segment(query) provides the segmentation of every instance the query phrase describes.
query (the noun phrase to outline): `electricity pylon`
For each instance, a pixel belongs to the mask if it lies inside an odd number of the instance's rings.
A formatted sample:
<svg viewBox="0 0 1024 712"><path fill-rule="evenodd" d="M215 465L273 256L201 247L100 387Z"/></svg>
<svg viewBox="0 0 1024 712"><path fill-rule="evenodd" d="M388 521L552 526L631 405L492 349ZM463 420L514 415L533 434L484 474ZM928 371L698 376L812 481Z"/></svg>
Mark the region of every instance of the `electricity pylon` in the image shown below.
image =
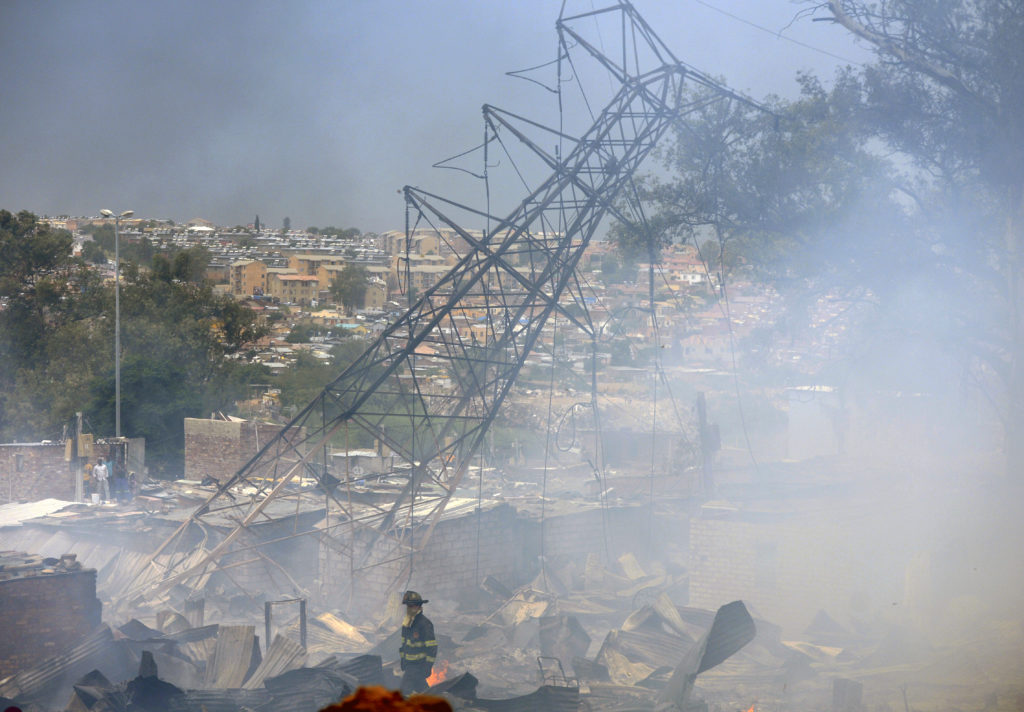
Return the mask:
<svg viewBox="0 0 1024 712"><path fill-rule="evenodd" d="M309 496L312 484L327 502L327 519L314 532L325 547L349 563L347 575L353 582L370 569L387 565L396 585L407 578L415 554L426 546L436 523L464 477L528 356L542 344L555 313L594 335L576 267L599 227L608 216L627 219L616 206L640 164L676 120L702 103L721 100L748 101L677 60L628 1L610 7L561 18L557 21L559 102L564 83L580 81L581 54L610 78L610 98L585 131L576 137L491 106L484 106L485 148L494 141L512 137L546 170L546 175L509 214L500 218L410 186L403 189L408 213L434 227L455 261L448 272L414 299L408 310L387 327L361 356L317 396L185 522L150 559L135 581L133 590L164 589L179 583L197 588L214 572L262 560L275 569L260 548L277 541L254 531L286 510L281 503ZM381 453L392 494L383 502L352 494L354 482L368 477L330 467L332 450L371 446ZM613 19L618 43L611 53L579 28ZM208 520L220 522L224 536L206 538L197 549L195 528ZM472 230L454 217L457 212L488 226ZM699 93L684 93L687 81L707 90Z"/></svg>

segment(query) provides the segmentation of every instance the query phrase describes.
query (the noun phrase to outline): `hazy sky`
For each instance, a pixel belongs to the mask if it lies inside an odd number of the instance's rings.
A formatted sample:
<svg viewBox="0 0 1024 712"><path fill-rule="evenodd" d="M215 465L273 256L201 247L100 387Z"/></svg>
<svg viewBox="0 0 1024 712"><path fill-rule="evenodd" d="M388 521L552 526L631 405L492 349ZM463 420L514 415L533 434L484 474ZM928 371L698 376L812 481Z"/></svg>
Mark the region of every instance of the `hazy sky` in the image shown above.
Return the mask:
<svg viewBox="0 0 1024 712"><path fill-rule="evenodd" d="M488 103L553 123L555 107L549 92L504 74L553 59L560 0L336 0L332 2L208 0L0 0L0 208L48 214L95 215L103 207L184 221L198 216L228 225L251 223L255 214L275 228L289 215L294 227L337 225L379 231L403 226L403 201L396 191L407 184L477 202L480 186L462 174L430 168L431 164L481 142L481 104ZM681 59L754 96L795 94L795 73L806 68L829 78L841 61L742 23L725 12L843 57L864 61L866 56L839 27L802 18L784 30L806 5L778 0L635 0L635 6ZM584 0L581 9L603 4Z"/></svg>

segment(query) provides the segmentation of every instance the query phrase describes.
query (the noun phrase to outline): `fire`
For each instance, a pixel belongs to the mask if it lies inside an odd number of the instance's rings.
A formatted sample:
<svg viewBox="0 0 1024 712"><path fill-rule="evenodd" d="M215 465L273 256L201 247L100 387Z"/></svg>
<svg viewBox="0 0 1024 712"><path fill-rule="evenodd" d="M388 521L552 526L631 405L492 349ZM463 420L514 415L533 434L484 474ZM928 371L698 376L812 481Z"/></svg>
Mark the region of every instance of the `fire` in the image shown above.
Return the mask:
<svg viewBox="0 0 1024 712"><path fill-rule="evenodd" d="M372 686L358 688L354 693L340 702L323 708L320 712L452 712L452 707L445 699L428 695L416 694L406 700L400 692Z"/></svg>
<svg viewBox="0 0 1024 712"><path fill-rule="evenodd" d="M748 712L756 712L756 704L755 702L747 711Z"/></svg>
<svg viewBox="0 0 1024 712"><path fill-rule="evenodd" d="M435 685L447 679L449 668L449 664L447 660L440 660L435 666L431 674L427 679L427 682L429 686Z"/></svg>

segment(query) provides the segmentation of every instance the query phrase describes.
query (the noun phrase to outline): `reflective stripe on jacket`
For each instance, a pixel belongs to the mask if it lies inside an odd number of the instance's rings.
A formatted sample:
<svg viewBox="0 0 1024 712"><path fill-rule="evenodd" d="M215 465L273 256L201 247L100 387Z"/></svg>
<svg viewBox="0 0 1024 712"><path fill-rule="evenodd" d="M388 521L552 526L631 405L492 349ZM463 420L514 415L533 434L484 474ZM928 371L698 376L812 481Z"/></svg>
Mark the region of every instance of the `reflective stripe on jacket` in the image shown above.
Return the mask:
<svg viewBox="0 0 1024 712"><path fill-rule="evenodd" d="M437 651L437 643L431 621L420 612L415 617L408 626L403 625L401 632L402 640L400 651L400 659L405 662L424 662L431 666L435 662Z"/></svg>

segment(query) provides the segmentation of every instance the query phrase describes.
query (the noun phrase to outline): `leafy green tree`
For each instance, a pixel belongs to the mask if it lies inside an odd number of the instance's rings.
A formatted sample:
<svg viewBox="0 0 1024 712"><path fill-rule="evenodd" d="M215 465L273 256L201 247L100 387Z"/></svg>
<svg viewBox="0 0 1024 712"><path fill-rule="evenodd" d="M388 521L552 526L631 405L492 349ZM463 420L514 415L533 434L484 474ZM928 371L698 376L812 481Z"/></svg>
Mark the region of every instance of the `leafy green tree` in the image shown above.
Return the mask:
<svg viewBox="0 0 1024 712"><path fill-rule="evenodd" d="M4 331L0 343L0 359L5 365L1 378L9 382L19 368L29 368L46 351L46 337L69 317L69 306L74 307L80 301L76 288L94 282L81 263L71 256L72 238L66 231L52 229L39 223L35 215L22 210L17 216L5 210L0 210L0 298L6 303L0 310L0 327Z"/></svg>
<svg viewBox="0 0 1024 712"><path fill-rule="evenodd" d="M107 260L106 254L96 241L89 241L84 243L82 251L82 258L88 262L95 264L105 264Z"/></svg>
<svg viewBox="0 0 1024 712"><path fill-rule="evenodd" d="M996 401L1006 434L1008 473L1024 473L1024 255L1024 65L1024 3L999 0L878 0L830 0L821 6L835 21L875 48L878 61L862 71L866 95L859 115L883 149L897 152L909 165L903 178L923 231L931 234L935 252L947 266L943 273L956 281L942 284L955 321L944 339L981 383L992 379L989 392L1006 395ZM979 305L972 314L964 310L970 304Z"/></svg>
<svg viewBox="0 0 1024 712"><path fill-rule="evenodd" d="M36 439L58 433L77 410L84 410L93 433L111 434L114 423L114 285L71 256L71 236L42 226L31 213L0 212L0 298L4 299L0 318L0 437L7 439ZM122 422L125 435L146 437L148 458L154 471L180 475L183 452L182 418L231 408L235 399L244 395L247 383L267 378L260 367L248 366L243 359L228 358L245 350L265 333L253 312L228 297L217 296L206 281L188 281L195 273L194 259L164 260L171 270L144 272L131 262L123 264L121 309L122 323Z"/></svg>
<svg viewBox="0 0 1024 712"><path fill-rule="evenodd" d="M113 224L90 224L82 228L82 232L91 235L96 243L108 253L113 254L115 247L115 230Z"/></svg>
<svg viewBox="0 0 1024 712"><path fill-rule="evenodd" d="M142 266L151 266L153 259L156 254L156 249L153 244L147 237L143 236L138 242L122 242L120 249L120 258L122 262L127 261L132 261Z"/></svg>
<svg viewBox="0 0 1024 712"><path fill-rule="evenodd" d="M346 264L342 270L331 282L329 287L332 297L343 305L347 314L351 315L358 309L363 307L365 303L365 297L368 285L367 270L362 266L351 262Z"/></svg>
<svg viewBox="0 0 1024 712"><path fill-rule="evenodd" d="M319 332L319 326L309 321L296 323L292 328L285 340L289 343L306 343Z"/></svg>
<svg viewBox="0 0 1024 712"><path fill-rule="evenodd" d="M208 282L167 277L157 270L147 273L126 269L122 290L122 421L126 434L147 437L147 449L160 469L169 473L180 472L183 443L182 418L203 417L214 411L231 411L235 400L244 396L247 381L264 377L260 369L226 357L244 350L265 333L254 313L228 297L216 295ZM113 406L113 380L106 371L93 378L90 389L90 419L96 427L109 428Z"/></svg>

